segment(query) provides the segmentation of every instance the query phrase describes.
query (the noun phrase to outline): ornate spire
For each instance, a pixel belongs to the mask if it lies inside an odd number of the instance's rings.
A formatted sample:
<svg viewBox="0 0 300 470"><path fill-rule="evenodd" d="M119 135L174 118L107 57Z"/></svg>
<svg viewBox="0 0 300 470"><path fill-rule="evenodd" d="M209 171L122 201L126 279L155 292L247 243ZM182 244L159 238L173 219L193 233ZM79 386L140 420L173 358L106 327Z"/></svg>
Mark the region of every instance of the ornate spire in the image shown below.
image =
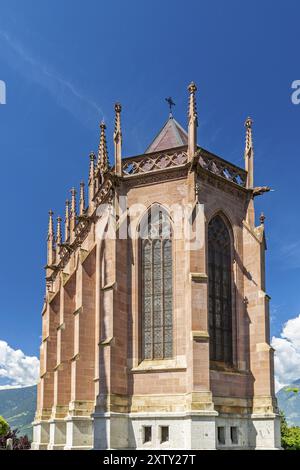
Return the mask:
<svg viewBox="0 0 300 470"><path fill-rule="evenodd" d="M95 155L93 151L91 151L89 157L90 157L89 174L89 185L92 181L93 182L95 174Z"/></svg>
<svg viewBox="0 0 300 470"><path fill-rule="evenodd" d="M69 239L70 233L70 201L68 200L66 200L65 207L65 242Z"/></svg>
<svg viewBox="0 0 300 470"><path fill-rule="evenodd" d="M106 127L104 121L102 121L100 125L100 141L98 151L98 158L97 167L100 169L101 173L106 173L108 169L108 155L106 137L106 131L105 133Z"/></svg>
<svg viewBox="0 0 300 470"><path fill-rule="evenodd" d="M59 215L57 218L57 224L56 241L56 246L59 248L62 243L62 238L61 225L62 219Z"/></svg>
<svg viewBox="0 0 300 470"><path fill-rule="evenodd" d="M54 264L55 258L54 239L53 219L53 212L51 209L49 212L48 235L47 236L47 265L50 266Z"/></svg>
<svg viewBox="0 0 300 470"><path fill-rule="evenodd" d="M188 154L190 161L194 157L197 147L197 135L198 119L196 105L196 94L197 88L194 82L191 82L189 86L188 85L188 90L190 94L189 99L188 122Z"/></svg>
<svg viewBox="0 0 300 470"><path fill-rule="evenodd" d="M94 152L91 152L89 157L90 157L89 175L89 179L88 183L89 187L89 202L88 200L89 205L89 209L92 210L93 206L93 200L95 193L95 156Z"/></svg>
<svg viewBox="0 0 300 470"><path fill-rule="evenodd" d="M122 108L120 103L116 103L115 106L115 119L114 140L115 162L115 174L119 176L123 175L122 174L122 152L121 154L122 146L122 141L121 120L120 116L121 114L121 110Z"/></svg>
<svg viewBox="0 0 300 470"><path fill-rule="evenodd" d="M74 231L76 223L76 214L77 216L76 209L76 189L73 187L71 190L71 202L70 221L70 231L71 241L75 240L74 239L75 234Z"/></svg>
<svg viewBox="0 0 300 470"><path fill-rule="evenodd" d="M249 117L248 117L245 122L246 131L245 150L244 156L245 158L245 168L247 172L247 188L253 188L254 184L254 153L252 135L252 126L253 122L251 118Z"/></svg>
<svg viewBox="0 0 300 470"><path fill-rule="evenodd" d="M76 195L77 193L75 188L73 187L70 192L71 192L71 220L72 218L75 219L76 217Z"/></svg>
<svg viewBox="0 0 300 470"><path fill-rule="evenodd" d="M245 148L246 152L250 150L253 146L252 137L252 128L253 120L249 117L248 116L245 122L246 132L246 144Z"/></svg>
<svg viewBox="0 0 300 470"><path fill-rule="evenodd" d="M81 181L80 186L80 207L79 214L82 215L84 214L85 208L85 193L84 189L85 185L83 181Z"/></svg>

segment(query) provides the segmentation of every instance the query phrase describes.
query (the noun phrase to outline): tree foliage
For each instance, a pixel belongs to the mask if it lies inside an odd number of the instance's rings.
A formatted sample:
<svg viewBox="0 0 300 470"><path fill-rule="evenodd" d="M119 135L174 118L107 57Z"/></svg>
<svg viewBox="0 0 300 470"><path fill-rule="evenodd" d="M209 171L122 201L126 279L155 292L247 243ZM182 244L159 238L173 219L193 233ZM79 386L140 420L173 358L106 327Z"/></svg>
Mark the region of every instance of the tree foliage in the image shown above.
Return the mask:
<svg viewBox="0 0 300 470"><path fill-rule="evenodd" d="M0 417L0 436L2 436L6 434L9 430L9 425L6 421L1 415Z"/></svg>
<svg viewBox="0 0 300 470"><path fill-rule="evenodd" d="M296 394L299 393L300 389L297 387L288 387L284 389L286 390L284 391L288 392L292 392Z"/></svg>
<svg viewBox="0 0 300 470"><path fill-rule="evenodd" d="M287 424L286 419L283 413L281 413L281 444L284 450L300 450L300 427L295 426L289 427Z"/></svg>
<svg viewBox="0 0 300 470"><path fill-rule="evenodd" d="M13 443L13 450L26 450L30 449L31 444L27 436L27 435L19 437L17 436L18 430L18 429L11 430L9 427L8 430L5 435L0 436L0 449L2 448L6 449L6 445L7 439L11 438Z"/></svg>

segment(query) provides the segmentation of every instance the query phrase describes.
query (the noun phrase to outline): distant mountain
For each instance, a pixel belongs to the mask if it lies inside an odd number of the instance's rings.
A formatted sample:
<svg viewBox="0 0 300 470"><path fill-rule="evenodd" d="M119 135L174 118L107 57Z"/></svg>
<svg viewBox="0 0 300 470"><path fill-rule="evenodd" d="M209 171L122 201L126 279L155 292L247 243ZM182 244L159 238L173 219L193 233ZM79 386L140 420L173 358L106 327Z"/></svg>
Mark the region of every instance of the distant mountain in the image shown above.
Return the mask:
<svg viewBox="0 0 300 470"><path fill-rule="evenodd" d="M36 408L37 390L37 386L31 386L27 387L0 390L0 415L4 417L12 429L18 428L20 435L27 435L31 441L32 439L32 426L31 424L34 419L35 410Z"/></svg>
<svg viewBox="0 0 300 470"><path fill-rule="evenodd" d="M296 393L292 391L286 391L287 388L300 388L300 378L288 386L286 386L279 390L276 395L277 397L279 409L283 411L289 425L300 426L300 392Z"/></svg>

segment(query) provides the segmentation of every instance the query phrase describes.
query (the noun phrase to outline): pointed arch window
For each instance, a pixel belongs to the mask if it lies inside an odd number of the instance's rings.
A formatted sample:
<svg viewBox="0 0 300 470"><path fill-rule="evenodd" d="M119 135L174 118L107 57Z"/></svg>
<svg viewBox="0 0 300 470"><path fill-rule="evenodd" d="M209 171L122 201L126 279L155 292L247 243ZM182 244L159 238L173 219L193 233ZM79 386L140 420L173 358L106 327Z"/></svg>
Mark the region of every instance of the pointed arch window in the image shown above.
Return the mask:
<svg viewBox="0 0 300 470"><path fill-rule="evenodd" d="M165 210L158 206L154 206L148 212L141 225L140 235L141 273L141 299L142 321L142 353L143 359L162 359L172 357L173 341L173 308L172 306L173 288L172 233L170 220Z"/></svg>
<svg viewBox="0 0 300 470"><path fill-rule="evenodd" d="M208 262L209 274L208 278L209 284L209 323L210 345L210 360L223 362L229 364L233 363L232 350L232 282L231 278L232 264L231 238L227 227L222 218L218 215L211 220L208 227Z"/></svg>

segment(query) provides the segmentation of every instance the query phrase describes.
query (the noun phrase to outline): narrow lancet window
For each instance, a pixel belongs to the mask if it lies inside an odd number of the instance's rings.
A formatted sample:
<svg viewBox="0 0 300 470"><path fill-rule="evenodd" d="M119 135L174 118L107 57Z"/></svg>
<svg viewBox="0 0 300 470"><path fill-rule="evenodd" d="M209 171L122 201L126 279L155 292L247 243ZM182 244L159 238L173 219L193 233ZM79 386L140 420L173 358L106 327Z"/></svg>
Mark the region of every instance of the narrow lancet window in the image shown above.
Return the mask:
<svg viewBox="0 0 300 470"><path fill-rule="evenodd" d="M232 266L231 241L229 231L224 221L220 216L216 216L210 222L208 228L208 256L209 278L209 323L210 345L210 360L223 362L228 364L232 364L232 315L231 274Z"/></svg>
<svg viewBox="0 0 300 470"><path fill-rule="evenodd" d="M143 359L162 359L172 357L173 323L172 299L173 293L172 285L173 281L172 248L172 234L170 220L168 216L164 210L158 206L154 206L147 214L141 226L140 234L141 238L140 242L141 256L141 289L142 329L142 353Z"/></svg>

